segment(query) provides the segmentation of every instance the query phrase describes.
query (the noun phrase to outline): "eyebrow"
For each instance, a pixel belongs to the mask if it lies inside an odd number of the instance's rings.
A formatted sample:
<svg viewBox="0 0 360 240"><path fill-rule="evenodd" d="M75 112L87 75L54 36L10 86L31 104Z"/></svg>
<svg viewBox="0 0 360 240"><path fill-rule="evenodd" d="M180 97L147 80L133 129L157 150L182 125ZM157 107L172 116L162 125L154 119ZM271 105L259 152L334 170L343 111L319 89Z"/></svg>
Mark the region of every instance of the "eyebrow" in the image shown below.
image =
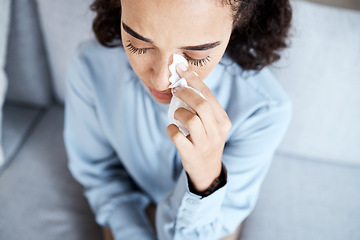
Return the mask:
<svg viewBox="0 0 360 240"><path fill-rule="evenodd" d="M125 31L132 36L138 39L149 43L153 43L154 42L149 39L144 37L137 33L128 26L123 22L122 23L123 27L124 31Z"/></svg>
<svg viewBox="0 0 360 240"><path fill-rule="evenodd" d="M211 49L217 47L219 44L220 46L220 41L215 41L217 42L202 44L203 45L191 46L181 47L180 49L184 50L201 51Z"/></svg>
<svg viewBox="0 0 360 240"><path fill-rule="evenodd" d="M181 50L202 51L207 50L217 47L222 43L220 41L216 41L216 42L193 46L188 46L180 47ZM135 38L149 43L153 43L153 41L149 39L142 36L133 30L123 22L122 23L123 29L129 34Z"/></svg>

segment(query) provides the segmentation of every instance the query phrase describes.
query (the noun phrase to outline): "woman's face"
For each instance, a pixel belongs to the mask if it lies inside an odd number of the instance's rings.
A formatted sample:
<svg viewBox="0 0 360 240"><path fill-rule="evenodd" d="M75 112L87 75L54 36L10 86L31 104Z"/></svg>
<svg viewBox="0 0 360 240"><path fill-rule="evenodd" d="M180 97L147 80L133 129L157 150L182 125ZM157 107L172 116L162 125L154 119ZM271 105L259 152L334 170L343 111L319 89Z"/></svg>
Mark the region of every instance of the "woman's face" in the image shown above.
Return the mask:
<svg viewBox="0 0 360 240"><path fill-rule="evenodd" d="M170 83L168 80L170 76L169 65L173 62L172 55L175 53L183 55L189 61L189 69L197 73L200 79L204 80L221 59L228 44L232 29L232 18L230 6L223 6L216 0L156 0L121 0L122 9L121 20L121 29L122 41L131 65L135 72L149 90L156 101L166 104L169 104L172 96L169 87Z"/></svg>

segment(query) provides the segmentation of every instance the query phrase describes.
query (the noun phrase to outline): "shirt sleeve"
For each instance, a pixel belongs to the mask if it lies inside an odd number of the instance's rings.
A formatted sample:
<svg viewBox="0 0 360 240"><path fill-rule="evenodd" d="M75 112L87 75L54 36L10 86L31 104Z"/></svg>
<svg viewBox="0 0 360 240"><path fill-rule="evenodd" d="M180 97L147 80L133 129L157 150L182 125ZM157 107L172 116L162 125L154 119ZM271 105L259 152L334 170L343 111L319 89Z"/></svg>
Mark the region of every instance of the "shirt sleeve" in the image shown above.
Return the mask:
<svg viewBox="0 0 360 240"><path fill-rule="evenodd" d="M247 119L238 125L233 125L231 136L226 142L222 161L227 170L227 183L210 195L203 198L190 192L186 173L182 172L174 190L165 197L158 205L156 217L157 234L160 240L191 240L204 240L219 239L234 232L238 226L252 211L257 200L260 187L271 163L274 153L285 133L291 119L292 105L290 100L277 104L271 103L256 107L249 113Z"/></svg>
<svg viewBox="0 0 360 240"><path fill-rule="evenodd" d="M75 179L83 185L89 203L96 216L96 220L99 224L110 228L116 240L125 239L156 239L155 234L145 214L144 210L150 202L149 197L139 190L139 189L126 172L119 158L105 136L101 128L97 114L96 107L94 103L93 91L89 78L90 77L89 70L85 67L86 61L82 58L79 47L69 60L66 76L65 124L63 133L65 145L69 160L69 168Z"/></svg>

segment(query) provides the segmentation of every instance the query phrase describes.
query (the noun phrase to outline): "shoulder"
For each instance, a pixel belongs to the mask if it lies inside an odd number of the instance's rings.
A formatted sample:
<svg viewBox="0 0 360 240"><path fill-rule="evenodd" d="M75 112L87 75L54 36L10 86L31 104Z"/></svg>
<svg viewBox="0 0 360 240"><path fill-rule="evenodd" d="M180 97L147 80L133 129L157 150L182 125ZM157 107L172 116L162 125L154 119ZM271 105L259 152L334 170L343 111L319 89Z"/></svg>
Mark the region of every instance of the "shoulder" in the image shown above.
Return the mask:
<svg viewBox="0 0 360 240"><path fill-rule="evenodd" d="M222 85L227 88L226 95L224 94L220 97L221 103L226 111L232 123L233 127L229 135L245 133L247 127L249 131L251 123L256 123L259 127L282 124L282 125L287 126L290 121L292 113L292 102L288 95L272 73L269 68L265 68L258 72L254 71L244 71L235 63L231 63L229 64L224 64L223 68Z"/></svg>
<svg viewBox="0 0 360 240"><path fill-rule="evenodd" d="M66 71L66 80L67 85L88 98L88 99L92 98L92 102L96 99L103 99L104 96L112 90L120 91L124 87L122 87L133 75L129 61L123 48L121 47L108 48L100 44L96 39L92 38L79 43L74 50L68 60Z"/></svg>
<svg viewBox="0 0 360 240"><path fill-rule="evenodd" d="M104 68L108 69L114 67L116 62L116 66L122 68L122 67L126 68L126 67L130 66L127 56L122 47L115 47L111 48L101 45L95 38L91 38L79 43L75 49L73 53L73 57L77 58L85 65L96 67L95 70L98 69L104 70Z"/></svg>
<svg viewBox="0 0 360 240"><path fill-rule="evenodd" d="M80 77L82 81L86 82L85 84L94 86L91 88L95 91L99 90L99 87L107 87L116 84L118 87L124 80L129 79L132 75L131 67L123 47L116 47L110 48L102 45L94 38L92 38L79 43L74 50L68 61L67 70L71 74L69 80L75 79L72 76L76 75Z"/></svg>

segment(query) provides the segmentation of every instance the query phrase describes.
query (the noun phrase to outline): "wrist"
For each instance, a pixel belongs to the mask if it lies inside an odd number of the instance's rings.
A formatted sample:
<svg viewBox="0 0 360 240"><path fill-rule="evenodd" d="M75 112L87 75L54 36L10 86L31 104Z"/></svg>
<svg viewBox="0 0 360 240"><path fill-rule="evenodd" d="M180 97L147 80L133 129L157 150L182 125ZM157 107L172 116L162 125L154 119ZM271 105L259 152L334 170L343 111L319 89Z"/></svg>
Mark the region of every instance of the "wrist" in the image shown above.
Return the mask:
<svg viewBox="0 0 360 240"><path fill-rule="evenodd" d="M215 180L221 175L222 169L222 164L220 161L219 164L217 164L211 168L207 171L200 173L202 172L187 172L190 181L193 189L197 192L202 192L208 189L214 181Z"/></svg>
<svg viewBox="0 0 360 240"><path fill-rule="evenodd" d="M205 197L210 195L222 187L227 183L227 172L226 167L222 164L220 175L212 181L212 183L205 189L201 191L197 190L192 183L192 182L189 176L188 177L188 184L190 192L191 192L202 197Z"/></svg>

